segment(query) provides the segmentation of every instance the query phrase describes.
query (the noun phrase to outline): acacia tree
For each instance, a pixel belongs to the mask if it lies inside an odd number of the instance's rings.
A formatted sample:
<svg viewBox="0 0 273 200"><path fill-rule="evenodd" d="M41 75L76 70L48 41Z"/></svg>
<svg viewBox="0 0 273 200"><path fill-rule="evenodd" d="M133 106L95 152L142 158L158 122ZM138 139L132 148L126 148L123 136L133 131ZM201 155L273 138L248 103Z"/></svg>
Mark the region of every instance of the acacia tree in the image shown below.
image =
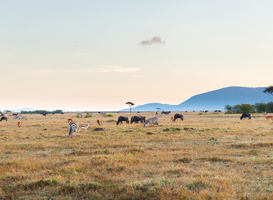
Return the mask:
<svg viewBox="0 0 273 200"><path fill-rule="evenodd" d="M132 106L136 105L132 102L128 102L130 101L126 102L125 104L129 105L130 109L130 114L131 112L131 110Z"/></svg>
<svg viewBox="0 0 273 200"><path fill-rule="evenodd" d="M273 95L273 86L267 86L269 87L265 88L266 89L262 92L267 93L268 93L272 95Z"/></svg>

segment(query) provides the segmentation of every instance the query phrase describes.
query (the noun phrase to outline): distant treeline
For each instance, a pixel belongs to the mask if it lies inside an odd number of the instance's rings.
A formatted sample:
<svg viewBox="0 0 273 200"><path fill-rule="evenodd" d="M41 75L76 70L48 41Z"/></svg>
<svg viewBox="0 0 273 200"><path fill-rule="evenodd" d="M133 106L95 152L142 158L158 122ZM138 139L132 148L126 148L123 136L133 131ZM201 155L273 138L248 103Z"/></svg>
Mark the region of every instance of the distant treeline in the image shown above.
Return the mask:
<svg viewBox="0 0 273 200"><path fill-rule="evenodd" d="M236 113L262 113L266 112L269 113L273 113L273 102L268 102L270 103L255 103L254 105L246 104L239 104L234 106L226 105L225 108L227 114Z"/></svg>
<svg viewBox="0 0 273 200"><path fill-rule="evenodd" d="M21 111L21 114L41 114L46 113L51 114L49 113L54 114L60 114L64 112L61 110L48 111L44 110L36 110L34 111Z"/></svg>

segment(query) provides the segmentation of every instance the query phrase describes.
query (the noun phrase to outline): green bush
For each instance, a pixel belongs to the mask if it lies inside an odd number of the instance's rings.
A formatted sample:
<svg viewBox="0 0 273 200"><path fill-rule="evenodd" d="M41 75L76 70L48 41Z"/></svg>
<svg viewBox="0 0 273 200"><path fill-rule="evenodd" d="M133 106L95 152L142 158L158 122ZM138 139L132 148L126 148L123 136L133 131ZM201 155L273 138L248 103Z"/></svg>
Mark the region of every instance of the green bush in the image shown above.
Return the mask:
<svg viewBox="0 0 273 200"><path fill-rule="evenodd" d="M102 115L102 117L113 117L113 115L111 114L106 114Z"/></svg>
<svg viewBox="0 0 273 200"><path fill-rule="evenodd" d="M92 117L92 113L91 115L89 112L87 112L85 117L83 118L91 118Z"/></svg>

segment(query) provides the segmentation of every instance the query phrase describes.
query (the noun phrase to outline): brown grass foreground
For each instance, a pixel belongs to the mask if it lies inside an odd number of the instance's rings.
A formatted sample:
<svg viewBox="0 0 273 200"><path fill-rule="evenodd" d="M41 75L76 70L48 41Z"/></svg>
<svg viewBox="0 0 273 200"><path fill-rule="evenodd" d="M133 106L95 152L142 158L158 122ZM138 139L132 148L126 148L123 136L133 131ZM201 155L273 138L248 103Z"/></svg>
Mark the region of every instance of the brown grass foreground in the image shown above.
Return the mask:
<svg viewBox="0 0 273 200"><path fill-rule="evenodd" d="M143 128L141 124L128 125L124 124L117 126L113 121L120 115L129 116L136 115L136 113L130 113L114 114L114 117L103 117L95 113L91 119L73 118L71 114L45 116L37 115L28 115L28 120L22 122L22 126L19 130L16 121L9 120L0 122L0 199L125 199L273 199L273 138L272 121L267 121L263 114L254 114L251 120L240 120L238 115L230 115L194 112L196 113L183 113L184 121L171 122L171 117L174 113L167 115L159 115L159 126ZM87 132L81 131L77 136L72 138L68 137L67 118L72 118L77 124L91 120L90 126ZM105 130L101 132L93 132L97 118L102 122L102 126ZM148 118L155 117L155 113L140 113Z"/></svg>

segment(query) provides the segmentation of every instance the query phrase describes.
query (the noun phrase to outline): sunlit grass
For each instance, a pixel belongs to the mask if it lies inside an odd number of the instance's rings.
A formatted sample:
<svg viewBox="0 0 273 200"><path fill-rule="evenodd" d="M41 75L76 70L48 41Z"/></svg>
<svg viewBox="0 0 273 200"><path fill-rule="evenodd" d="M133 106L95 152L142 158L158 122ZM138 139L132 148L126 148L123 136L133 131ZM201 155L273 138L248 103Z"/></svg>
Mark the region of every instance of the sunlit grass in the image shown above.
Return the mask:
<svg viewBox="0 0 273 200"><path fill-rule="evenodd" d="M113 114L113 119L106 118L96 113L92 113L92 118L76 118L74 113L62 115L50 115L46 117L39 115L28 115L28 120L22 122L22 128L18 128L15 121L0 122L0 199L42 199L46 198L55 199L177 199L272 199L273 183L272 177L273 157L273 122L266 120L262 114L255 114L251 120L240 120L238 115L231 115L207 113L203 115L188 112L184 114L184 121L171 122L172 113L168 115L159 115L159 127L154 126L143 128L143 124L130 124L116 125L113 120L121 115L130 117L137 114L123 113ZM92 121L86 133L82 131L75 137L68 137L67 119L72 117L76 123L86 123L87 120ZM148 118L155 117L155 113L140 113ZM102 127L105 131L91 131L97 127ZM96 124L97 118L102 122L102 126Z"/></svg>

